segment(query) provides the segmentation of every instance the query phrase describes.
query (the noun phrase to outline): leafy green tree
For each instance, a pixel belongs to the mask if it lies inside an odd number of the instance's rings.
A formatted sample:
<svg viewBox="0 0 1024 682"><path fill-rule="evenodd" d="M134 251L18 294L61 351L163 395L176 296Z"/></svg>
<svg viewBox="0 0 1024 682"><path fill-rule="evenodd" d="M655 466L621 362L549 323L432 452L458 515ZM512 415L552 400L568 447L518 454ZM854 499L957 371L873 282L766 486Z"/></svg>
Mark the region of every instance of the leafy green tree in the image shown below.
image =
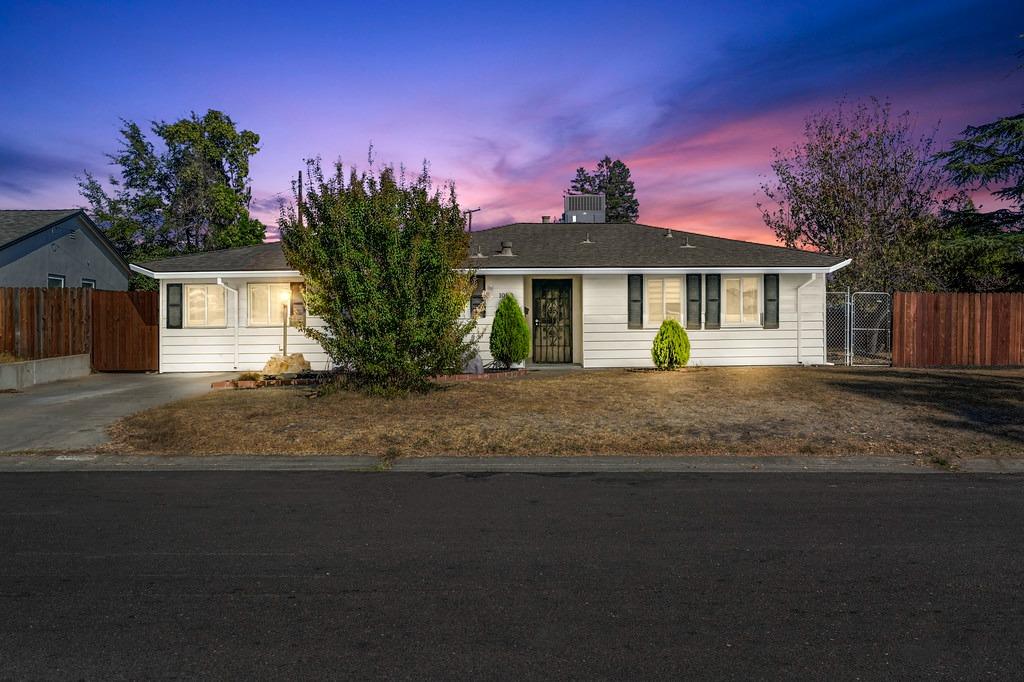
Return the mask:
<svg viewBox="0 0 1024 682"><path fill-rule="evenodd" d="M805 126L805 141L786 152L775 150L771 166L776 176L761 186L769 205L759 204L765 222L787 247L801 247L853 258L853 264L837 273L838 284L860 289L889 291L896 290L934 289L937 285L924 257L929 244L941 235L941 190L946 187L945 177L933 154L934 141L931 135L915 136L909 111L893 116L890 104L873 99L851 107L841 102L837 108L808 117Z"/></svg>
<svg viewBox="0 0 1024 682"><path fill-rule="evenodd" d="M307 312L324 320L325 329L304 328L305 334L319 343L335 363L347 369L352 383L369 392L390 394L429 388L431 376L460 370L475 344L470 336L476 321L462 318L472 293L472 280L462 269L470 245L453 185L445 193L433 187L426 167L411 183L388 167L376 173L351 171L347 179L340 163L326 176L318 160L307 163L309 190L297 211L291 208L280 221L283 248L289 264L304 275Z"/></svg>
<svg viewBox="0 0 1024 682"><path fill-rule="evenodd" d="M490 335L490 351L496 362L507 368L524 361L528 357L530 350L530 330L521 307L513 294L507 293L502 295L492 325Z"/></svg>
<svg viewBox="0 0 1024 682"><path fill-rule="evenodd" d="M573 193L594 194L604 194L606 201L606 221L612 223L636 223L639 216L639 203L635 196L635 188L629 168L620 160L612 160L608 155L599 161L595 170L591 173L582 167L577 169L575 178L571 182L569 191Z"/></svg>
<svg viewBox="0 0 1024 682"><path fill-rule="evenodd" d="M670 370L685 366L689 362L690 352L690 342L686 332L679 322L673 319L666 319L662 323L655 337L652 348L652 359L656 367L661 370Z"/></svg>
<svg viewBox="0 0 1024 682"><path fill-rule="evenodd" d="M162 148L157 148L136 122L122 121L119 150L107 156L119 172L108 178L109 189L88 171L78 181L81 194L89 204L89 211L126 259L137 262L198 251L262 243L265 235L264 226L248 214L251 195L248 160L258 151L259 135L247 130L238 131L229 116L211 109L201 118L194 114L173 123L153 122L149 128ZM132 281L133 288L152 288L156 283L137 274Z"/></svg>

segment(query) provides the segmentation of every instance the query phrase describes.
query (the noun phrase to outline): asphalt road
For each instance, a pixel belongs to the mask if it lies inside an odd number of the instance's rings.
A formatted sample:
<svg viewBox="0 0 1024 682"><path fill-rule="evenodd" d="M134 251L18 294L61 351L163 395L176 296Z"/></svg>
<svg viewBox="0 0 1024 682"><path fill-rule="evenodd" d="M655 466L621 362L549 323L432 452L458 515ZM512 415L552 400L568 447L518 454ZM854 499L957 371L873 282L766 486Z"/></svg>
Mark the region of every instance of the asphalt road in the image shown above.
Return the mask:
<svg viewBox="0 0 1024 682"><path fill-rule="evenodd" d="M474 679L631 678L1021 679L1024 670L1024 478L1017 476L700 474L450 475L323 472L0 473L0 678L109 678L171 677Z"/></svg>

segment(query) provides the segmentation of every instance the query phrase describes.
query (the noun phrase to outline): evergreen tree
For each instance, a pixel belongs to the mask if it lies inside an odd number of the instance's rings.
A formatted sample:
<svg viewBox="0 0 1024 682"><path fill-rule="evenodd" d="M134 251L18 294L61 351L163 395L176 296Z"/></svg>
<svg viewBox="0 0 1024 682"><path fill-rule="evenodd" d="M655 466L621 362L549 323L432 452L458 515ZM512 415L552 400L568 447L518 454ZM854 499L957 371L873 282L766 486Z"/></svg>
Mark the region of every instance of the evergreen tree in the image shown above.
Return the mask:
<svg viewBox="0 0 1024 682"><path fill-rule="evenodd" d="M606 221L610 223L636 223L639 216L639 203L635 196L635 188L629 168L620 160L612 160L608 155L598 162L594 172L589 172L583 167L578 168L568 190L572 193L593 194L604 194L606 201Z"/></svg>

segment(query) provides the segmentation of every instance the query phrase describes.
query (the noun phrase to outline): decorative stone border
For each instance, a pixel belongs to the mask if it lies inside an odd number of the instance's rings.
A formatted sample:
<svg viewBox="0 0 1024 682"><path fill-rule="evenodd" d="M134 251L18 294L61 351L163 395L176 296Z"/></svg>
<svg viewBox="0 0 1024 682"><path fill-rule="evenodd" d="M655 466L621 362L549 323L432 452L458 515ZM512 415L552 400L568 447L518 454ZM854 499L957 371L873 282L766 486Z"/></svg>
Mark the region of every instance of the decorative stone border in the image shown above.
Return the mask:
<svg viewBox="0 0 1024 682"><path fill-rule="evenodd" d="M297 378L293 379L275 379L253 380L229 380L214 382L210 385L213 390L253 389L274 386L303 386L318 385L326 382L330 378Z"/></svg>
<svg viewBox="0 0 1024 682"><path fill-rule="evenodd" d="M526 368L516 368L518 369L491 371L486 371L480 374L471 374L467 373L463 374L443 375L434 377L434 381L441 383L452 383L470 381L512 379L524 377L527 373Z"/></svg>

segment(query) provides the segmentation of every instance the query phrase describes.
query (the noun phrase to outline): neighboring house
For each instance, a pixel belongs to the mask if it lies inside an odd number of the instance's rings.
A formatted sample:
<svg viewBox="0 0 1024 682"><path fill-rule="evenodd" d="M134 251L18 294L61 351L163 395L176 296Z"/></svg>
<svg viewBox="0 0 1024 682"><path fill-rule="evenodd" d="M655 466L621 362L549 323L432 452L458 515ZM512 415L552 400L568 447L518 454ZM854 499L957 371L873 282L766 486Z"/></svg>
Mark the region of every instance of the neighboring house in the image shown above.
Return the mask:
<svg viewBox="0 0 1024 682"><path fill-rule="evenodd" d="M0 210L0 287L83 287L113 290L127 290L131 272L129 266L102 232L82 210L76 209L58 210Z"/></svg>
<svg viewBox="0 0 1024 682"><path fill-rule="evenodd" d="M841 257L633 224L543 222L514 224L473 233L467 267L476 271L480 287L473 304L484 303L485 313L478 321L481 356L487 362L490 324L500 294L512 293L522 304L533 333L531 364L573 364L588 367L649 367L652 341L663 319L676 318L687 328L692 344L691 365L770 365L825 363L825 277L850 263ZM259 370L270 356L281 351L285 314L305 315L301 299L301 275L288 267L279 243L197 254L131 266L135 271L159 279L161 302L160 331L160 371ZM302 352L317 370L331 363L320 347L292 328L288 329L288 351ZM323 323L310 317L312 327Z"/></svg>

